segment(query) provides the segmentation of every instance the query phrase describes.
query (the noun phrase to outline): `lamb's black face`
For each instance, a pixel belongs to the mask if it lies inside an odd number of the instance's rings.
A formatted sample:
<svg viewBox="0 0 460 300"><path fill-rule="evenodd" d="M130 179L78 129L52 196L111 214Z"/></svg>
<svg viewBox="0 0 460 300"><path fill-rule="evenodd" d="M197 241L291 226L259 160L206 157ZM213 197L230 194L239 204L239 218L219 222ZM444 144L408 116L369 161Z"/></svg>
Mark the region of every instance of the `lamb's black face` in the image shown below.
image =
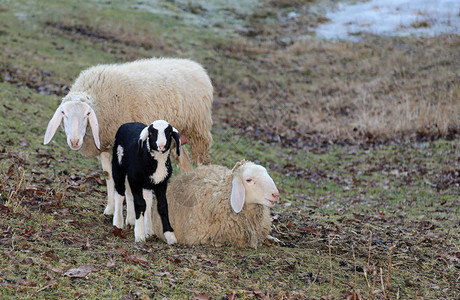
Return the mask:
<svg viewBox="0 0 460 300"><path fill-rule="evenodd" d="M170 149L171 143L171 139L173 128L170 124L162 120L153 122L148 128L149 136L149 145L151 151L156 151L162 153L166 152Z"/></svg>

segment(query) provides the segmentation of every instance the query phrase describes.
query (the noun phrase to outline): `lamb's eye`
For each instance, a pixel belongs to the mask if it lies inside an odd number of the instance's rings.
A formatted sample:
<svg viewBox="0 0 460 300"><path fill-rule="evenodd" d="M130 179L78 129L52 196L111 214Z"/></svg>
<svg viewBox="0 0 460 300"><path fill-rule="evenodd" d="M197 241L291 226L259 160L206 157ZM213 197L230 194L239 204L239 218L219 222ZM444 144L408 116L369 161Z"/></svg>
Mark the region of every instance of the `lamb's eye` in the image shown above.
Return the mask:
<svg viewBox="0 0 460 300"><path fill-rule="evenodd" d="M254 180L251 179L246 179L246 182L250 183Z"/></svg>
<svg viewBox="0 0 460 300"><path fill-rule="evenodd" d="M89 112L85 115L88 116L89 116L91 112Z"/></svg>

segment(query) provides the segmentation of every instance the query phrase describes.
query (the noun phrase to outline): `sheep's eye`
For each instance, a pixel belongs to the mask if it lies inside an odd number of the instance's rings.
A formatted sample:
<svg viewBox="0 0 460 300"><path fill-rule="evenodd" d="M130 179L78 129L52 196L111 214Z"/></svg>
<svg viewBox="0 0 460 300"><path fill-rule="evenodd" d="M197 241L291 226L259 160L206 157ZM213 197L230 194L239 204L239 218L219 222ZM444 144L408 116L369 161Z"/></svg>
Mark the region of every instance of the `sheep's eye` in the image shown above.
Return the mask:
<svg viewBox="0 0 460 300"><path fill-rule="evenodd" d="M246 179L246 182L250 183L254 180L251 179Z"/></svg>
<svg viewBox="0 0 460 300"><path fill-rule="evenodd" d="M85 115L88 116L89 116L91 112L89 112Z"/></svg>

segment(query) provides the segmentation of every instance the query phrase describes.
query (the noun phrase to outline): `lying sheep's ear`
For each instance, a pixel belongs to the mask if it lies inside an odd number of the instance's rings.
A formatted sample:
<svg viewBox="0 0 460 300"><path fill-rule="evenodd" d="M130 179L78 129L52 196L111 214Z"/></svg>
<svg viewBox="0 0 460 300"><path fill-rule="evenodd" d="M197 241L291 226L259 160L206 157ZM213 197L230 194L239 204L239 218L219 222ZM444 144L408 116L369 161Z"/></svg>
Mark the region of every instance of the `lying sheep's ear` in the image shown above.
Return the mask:
<svg viewBox="0 0 460 300"><path fill-rule="evenodd" d="M230 198L232 210L233 209L236 213L239 213L242 209L244 205L245 199L245 189L243 184L241 180L238 176L234 176L232 181L232 185L231 200Z"/></svg>
<svg viewBox="0 0 460 300"><path fill-rule="evenodd" d="M44 144L48 144L50 142L62 121L63 115L61 107L58 107L58 108L55 112L52 118L49 122L44 138Z"/></svg>
<svg viewBox="0 0 460 300"><path fill-rule="evenodd" d="M91 108L90 107L90 112L88 116L88 118L92 132L95 143L98 149L100 149L100 148L99 127L97 117L93 109Z"/></svg>
<svg viewBox="0 0 460 300"><path fill-rule="evenodd" d="M143 151L143 145L144 141L148 138L149 132L149 127L145 127L141 132L139 137L138 144L138 155L141 155Z"/></svg>
<svg viewBox="0 0 460 300"><path fill-rule="evenodd" d="M179 157L180 155L180 145L181 147L180 135L178 131L178 130L173 127L171 128L173 128L172 137L174 138L176 145L176 152Z"/></svg>

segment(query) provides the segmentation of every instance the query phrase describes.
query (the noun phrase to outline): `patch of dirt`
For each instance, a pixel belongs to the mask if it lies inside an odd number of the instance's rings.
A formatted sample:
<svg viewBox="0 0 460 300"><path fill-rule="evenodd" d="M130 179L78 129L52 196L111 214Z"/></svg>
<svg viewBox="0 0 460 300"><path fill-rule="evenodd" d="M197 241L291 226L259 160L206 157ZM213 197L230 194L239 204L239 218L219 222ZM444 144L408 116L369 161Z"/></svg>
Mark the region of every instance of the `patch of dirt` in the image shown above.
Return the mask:
<svg viewBox="0 0 460 300"><path fill-rule="evenodd" d="M38 70L29 68L27 70L16 67L13 67L2 62L0 64L0 82L6 82L19 87L24 87L29 88L35 90L39 93L49 95L63 96L68 93L69 88L66 84L61 84L56 80L56 76L50 72L43 70Z"/></svg>

